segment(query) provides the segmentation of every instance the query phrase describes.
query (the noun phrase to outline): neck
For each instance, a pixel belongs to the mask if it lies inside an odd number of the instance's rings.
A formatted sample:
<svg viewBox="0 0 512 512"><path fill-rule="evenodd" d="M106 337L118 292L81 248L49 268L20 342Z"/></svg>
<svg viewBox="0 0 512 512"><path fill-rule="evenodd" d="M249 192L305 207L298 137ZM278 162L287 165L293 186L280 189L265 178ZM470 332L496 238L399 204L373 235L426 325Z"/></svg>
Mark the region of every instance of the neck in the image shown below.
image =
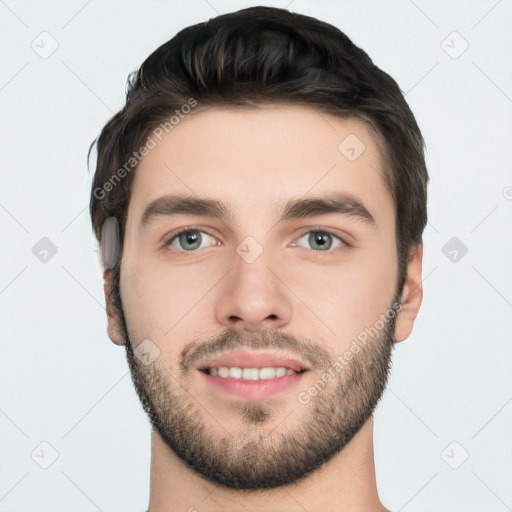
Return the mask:
<svg viewBox="0 0 512 512"><path fill-rule="evenodd" d="M229 489L210 482L193 472L163 441L156 431L152 430L149 512L159 512L198 511L202 512L269 511L318 512L327 510L335 512L387 512L378 497L375 473L373 442L373 418L370 417L349 444L336 456L318 470L300 482L286 487L256 491L244 491Z"/></svg>

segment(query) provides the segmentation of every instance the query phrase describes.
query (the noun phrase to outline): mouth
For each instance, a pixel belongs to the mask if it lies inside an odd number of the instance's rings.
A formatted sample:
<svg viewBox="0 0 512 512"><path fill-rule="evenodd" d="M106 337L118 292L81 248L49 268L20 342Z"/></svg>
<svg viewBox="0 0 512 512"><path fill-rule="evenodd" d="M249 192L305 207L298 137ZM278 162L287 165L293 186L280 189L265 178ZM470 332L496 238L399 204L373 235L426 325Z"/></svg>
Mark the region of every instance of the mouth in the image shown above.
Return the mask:
<svg viewBox="0 0 512 512"><path fill-rule="evenodd" d="M257 399L267 398L274 394L284 391L300 381L303 374L310 370L301 360L275 353L266 353L252 352L239 350L224 354L207 363L203 363L196 368L205 375L207 382L227 392L244 398Z"/></svg>
<svg viewBox="0 0 512 512"><path fill-rule="evenodd" d="M244 350L236 350L221 355L206 363L200 364L197 369L206 373L212 376L223 378L235 378L247 380L263 380L283 377L291 374L302 373L309 370L305 363L295 358L283 354L266 352L255 352Z"/></svg>
<svg viewBox="0 0 512 512"><path fill-rule="evenodd" d="M257 380L267 380L285 377L285 376L304 373L309 370L295 371L289 368L279 366L276 367L251 368L231 367L220 366L222 367L201 368L199 370L213 377L226 378L236 378L236 379L252 381Z"/></svg>

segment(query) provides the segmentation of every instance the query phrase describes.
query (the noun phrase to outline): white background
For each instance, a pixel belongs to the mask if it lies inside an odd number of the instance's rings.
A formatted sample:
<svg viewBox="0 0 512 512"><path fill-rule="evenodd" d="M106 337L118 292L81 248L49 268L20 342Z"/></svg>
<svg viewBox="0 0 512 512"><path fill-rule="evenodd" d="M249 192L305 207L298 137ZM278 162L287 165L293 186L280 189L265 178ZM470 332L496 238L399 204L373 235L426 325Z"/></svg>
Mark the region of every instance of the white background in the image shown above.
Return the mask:
<svg viewBox="0 0 512 512"><path fill-rule="evenodd" d="M209 0L163 2L78 0L53 2L0 0L0 33L2 56L0 71L1 153L0 224L2 235L0 277L0 511L146 511L149 492L150 428L131 383L123 347L117 347L107 338L102 284L88 212L91 176L86 165L87 148L109 117L124 105L125 79L150 53L184 27L258 2ZM512 1L309 1L259 2L314 16L339 27L400 85L425 137L431 182L429 189L429 223L424 234L424 302L411 337L396 347L390 384L376 412L375 451L378 488L383 503L393 511L474 511L497 512L512 510L512 279L511 275L512 141ZM43 236L51 240L58 252L44 263L31 250ZM469 251L454 263L441 250L455 236ZM39 466L51 463L53 449L59 456L47 470ZM59 44L54 54L39 56Z"/></svg>

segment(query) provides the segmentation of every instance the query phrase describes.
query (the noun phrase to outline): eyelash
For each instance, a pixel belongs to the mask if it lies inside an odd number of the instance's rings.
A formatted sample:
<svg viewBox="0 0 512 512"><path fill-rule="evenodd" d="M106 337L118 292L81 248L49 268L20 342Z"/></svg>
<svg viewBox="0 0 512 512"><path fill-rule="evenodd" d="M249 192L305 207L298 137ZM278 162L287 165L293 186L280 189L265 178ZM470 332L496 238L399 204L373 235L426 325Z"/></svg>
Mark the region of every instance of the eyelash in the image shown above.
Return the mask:
<svg viewBox="0 0 512 512"><path fill-rule="evenodd" d="M318 232L330 235L341 242L341 246L334 249L328 249L324 251L320 251L312 249L315 253L322 255L331 255L335 252L342 249L344 247L351 247L351 245L330 230L317 226L309 227L309 230L302 233L296 240L298 240L313 232ZM169 247L182 233L191 232L199 232L204 233L211 237L216 239L216 237L199 226L189 226L171 234L171 235L164 244L165 247ZM172 249L178 252L184 253L191 252L197 252L197 249L195 250L188 251L180 249Z"/></svg>

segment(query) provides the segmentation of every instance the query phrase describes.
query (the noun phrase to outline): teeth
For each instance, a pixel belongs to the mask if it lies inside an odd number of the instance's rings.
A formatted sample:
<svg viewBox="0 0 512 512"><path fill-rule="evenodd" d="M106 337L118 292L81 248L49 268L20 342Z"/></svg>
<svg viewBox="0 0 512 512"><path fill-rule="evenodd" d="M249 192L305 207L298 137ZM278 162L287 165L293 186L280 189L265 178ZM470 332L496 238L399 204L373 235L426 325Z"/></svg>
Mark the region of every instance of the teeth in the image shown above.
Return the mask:
<svg viewBox="0 0 512 512"><path fill-rule="evenodd" d="M244 368L242 371L242 378L246 380L258 380L259 378L259 373L258 369L254 368ZM262 371L264 370L263 368Z"/></svg>
<svg viewBox="0 0 512 512"><path fill-rule="evenodd" d="M287 369L285 368L280 367L276 369L276 377L281 377L287 374ZM288 370L291 372L288 374L294 373L296 373L292 371L294 370Z"/></svg>
<svg viewBox="0 0 512 512"><path fill-rule="evenodd" d="M219 368L218 369L218 376L224 378L229 377L229 368L225 367L221 367Z"/></svg>
<svg viewBox="0 0 512 512"><path fill-rule="evenodd" d="M263 380L264 379L272 379L276 377L276 372L274 368L270 367L266 368L262 368L259 372L256 372L256 375L259 375L259 378Z"/></svg>
<svg viewBox="0 0 512 512"><path fill-rule="evenodd" d="M220 367L218 368L210 368L209 372L211 376L217 376L223 378L235 378L245 380L266 380L291 375L298 372L282 367L247 368L233 367Z"/></svg>
<svg viewBox="0 0 512 512"><path fill-rule="evenodd" d="M243 374L241 368L237 367L233 367L229 369L229 377L234 378L241 378Z"/></svg>

